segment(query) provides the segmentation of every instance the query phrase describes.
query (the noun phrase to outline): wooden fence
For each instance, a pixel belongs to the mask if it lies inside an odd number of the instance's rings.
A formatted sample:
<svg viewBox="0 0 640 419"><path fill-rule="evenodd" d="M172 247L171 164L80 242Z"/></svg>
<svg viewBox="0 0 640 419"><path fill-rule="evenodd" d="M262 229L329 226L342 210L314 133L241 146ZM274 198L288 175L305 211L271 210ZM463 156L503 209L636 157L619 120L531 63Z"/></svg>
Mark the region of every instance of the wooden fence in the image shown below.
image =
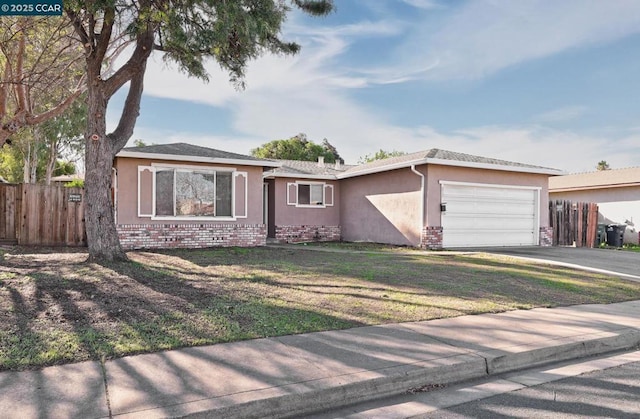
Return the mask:
<svg viewBox="0 0 640 419"><path fill-rule="evenodd" d="M558 200L553 201L549 200L549 214L551 227L553 228L553 245L566 245L580 247L595 247L597 238L598 210L597 204L593 203L577 202Z"/></svg>
<svg viewBox="0 0 640 419"><path fill-rule="evenodd" d="M17 185L0 185L0 241L13 241L20 245L73 246L86 246L86 239L84 215L84 192L82 188L66 188L62 186L50 186L31 184L21 184Z"/></svg>

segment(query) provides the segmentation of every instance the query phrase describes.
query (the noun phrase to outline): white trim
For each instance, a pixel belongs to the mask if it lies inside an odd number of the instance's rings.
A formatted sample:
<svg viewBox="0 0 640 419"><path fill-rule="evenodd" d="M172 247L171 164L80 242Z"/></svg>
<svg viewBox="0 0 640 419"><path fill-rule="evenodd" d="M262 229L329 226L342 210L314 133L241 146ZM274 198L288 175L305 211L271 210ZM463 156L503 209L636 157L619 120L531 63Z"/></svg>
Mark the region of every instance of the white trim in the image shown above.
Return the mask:
<svg viewBox="0 0 640 419"><path fill-rule="evenodd" d="M412 164L411 170L414 174L418 175L421 179L421 192L420 213L421 217L420 224L420 232L421 238L423 232L426 220L425 219L425 208L426 210L425 201L425 175L420 172L416 170L416 166Z"/></svg>
<svg viewBox="0 0 640 419"><path fill-rule="evenodd" d="M152 211L151 220L168 221L172 220L181 221L235 221L239 218L248 218L247 198L248 184L248 173L237 171L236 168L230 168L203 166L173 165L172 164L152 163L152 166L137 166L150 168L153 174L152 181ZM169 170L173 170L178 172L182 171L191 173L196 172L206 172L216 174L217 180L217 172L231 173L232 178L231 182L232 208L232 217L200 216L169 216L165 215L159 216L156 215L156 171L164 169ZM245 175L245 216L235 216L235 199L236 195L235 188L235 178L237 173ZM176 213L176 177L174 174L173 179L173 212ZM216 186L217 182L214 182L214 196L217 196Z"/></svg>
<svg viewBox="0 0 640 419"><path fill-rule="evenodd" d="M335 202L334 185L332 184L324 184L323 192L323 196L324 204L326 207L330 207L334 206ZM329 204L325 201L327 201L326 197L327 189L331 189L331 204Z"/></svg>
<svg viewBox="0 0 640 419"><path fill-rule="evenodd" d="M430 164L452 166L475 168L504 171L505 171L540 174L558 175L567 173L560 170L548 168L542 168L528 167L504 165L487 163L471 162L441 159L436 159L431 158L426 159L426 163Z"/></svg>
<svg viewBox="0 0 640 419"><path fill-rule="evenodd" d="M191 165L176 164L166 163L160 163L155 162L151 163L152 168L153 167L172 169L182 169L190 171L206 171L210 172L221 171L230 172L237 171L236 167L213 166Z"/></svg>
<svg viewBox="0 0 640 419"><path fill-rule="evenodd" d="M325 182L321 182L307 181L302 180L302 181L295 181L296 187L296 201L295 206L298 208L326 208L325 198L324 193L324 186L327 185ZM298 204L299 198L299 189L298 185L317 185L322 186L322 198L323 202L319 205L307 204ZM310 189L310 201L311 199L311 187Z"/></svg>
<svg viewBox="0 0 640 419"><path fill-rule="evenodd" d="M233 180L232 185L232 194L233 198L232 203L232 213L235 218L248 218L248 173L241 171L235 171L232 176ZM242 176L244 180L244 216L237 215L236 210L236 199L237 195L236 186L236 178Z"/></svg>
<svg viewBox="0 0 640 419"><path fill-rule="evenodd" d="M287 183L287 205L294 206L298 205L297 204L297 199L298 191L297 184L295 183L289 183L291 182ZM295 186L295 201L291 200L290 193L291 186Z"/></svg>
<svg viewBox="0 0 640 419"><path fill-rule="evenodd" d="M426 164L428 159L418 159L415 160L397 163L389 165L379 166L363 170L351 172L347 172L336 175L337 179L341 179L360 176L398 169L424 164Z"/></svg>
<svg viewBox="0 0 640 419"><path fill-rule="evenodd" d="M150 166L138 166L137 177L137 214L138 218L154 217L155 199L155 174L154 176L155 169ZM141 190L141 186L140 173L147 170L150 171L152 177L151 180L152 191L151 214L142 214L140 206L141 200L140 194Z"/></svg>
<svg viewBox="0 0 640 419"><path fill-rule="evenodd" d="M534 186L520 185L507 185L499 184L477 183L467 182L451 181L441 180L438 182L442 185L457 185L466 186L483 187L492 188L490 187L509 189L522 189L537 190L541 190L541 187Z"/></svg>
<svg viewBox="0 0 640 419"><path fill-rule="evenodd" d="M275 173L272 171L268 171L263 174L263 179L286 178L308 179L321 180L337 180L337 176L333 175L322 174L322 175L298 173Z"/></svg>
<svg viewBox="0 0 640 419"><path fill-rule="evenodd" d="M125 158L135 158L155 160L167 160L176 161L197 162L221 164L227 164L264 167L281 167L283 163L264 160L259 160L259 161L239 159L225 158L217 158L197 156L179 155L126 151L123 150L117 153L116 157Z"/></svg>
<svg viewBox="0 0 640 419"><path fill-rule="evenodd" d="M351 172L340 173L336 175L336 179L341 179L377 173L414 166L427 164L474 168L503 171L517 172L537 174L558 175L563 175L567 173L560 170L548 168L527 167L484 163L460 161L444 159L424 158L387 165L373 167L365 170L355 170Z"/></svg>

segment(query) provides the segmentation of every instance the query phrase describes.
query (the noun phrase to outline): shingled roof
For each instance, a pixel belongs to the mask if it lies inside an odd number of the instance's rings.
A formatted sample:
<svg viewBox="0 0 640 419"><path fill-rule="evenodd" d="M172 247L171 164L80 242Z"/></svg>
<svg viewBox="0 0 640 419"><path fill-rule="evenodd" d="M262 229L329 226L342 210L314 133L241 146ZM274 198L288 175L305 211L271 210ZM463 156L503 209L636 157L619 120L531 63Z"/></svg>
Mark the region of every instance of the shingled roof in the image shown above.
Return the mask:
<svg viewBox="0 0 640 419"><path fill-rule="evenodd" d="M535 173L552 174L561 174L562 172L556 169L478 156L434 148L429 150L412 153L404 155L381 160L377 160L363 165L355 166L350 168L343 174L339 177L349 177L406 167L416 164L436 164L469 167L487 168L498 170L508 170Z"/></svg>
<svg viewBox="0 0 640 419"><path fill-rule="evenodd" d="M640 167L633 167L631 168L615 169L582 173L553 177L549 178L549 189L551 192L556 191L560 191L607 188L631 186L640 186Z"/></svg>
<svg viewBox="0 0 640 419"><path fill-rule="evenodd" d="M277 176L286 177L296 177L296 176L334 179L340 174L355 166L341 164L337 165L334 163L321 163L314 161L280 160L274 160L282 165L281 166L273 169L269 172Z"/></svg>
<svg viewBox="0 0 640 419"><path fill-rule="evenodd" d="M252 156L235 153L184 143L174 143L170 144L162 144L134 147L125 147L116 155L120 157L126 157L151 158L169 160L179 160L201 162L225 162L236 161L245 164L259 166L274 167L280 165L274 161L254 157Z"/></svg>

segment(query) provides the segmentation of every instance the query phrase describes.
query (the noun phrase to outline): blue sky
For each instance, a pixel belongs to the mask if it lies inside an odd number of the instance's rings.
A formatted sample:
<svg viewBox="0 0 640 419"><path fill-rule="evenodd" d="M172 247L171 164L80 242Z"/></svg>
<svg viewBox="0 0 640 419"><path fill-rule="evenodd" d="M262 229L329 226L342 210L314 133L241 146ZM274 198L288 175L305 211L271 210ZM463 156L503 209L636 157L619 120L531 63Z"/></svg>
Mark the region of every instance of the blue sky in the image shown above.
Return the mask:
<svg viewBox="0 0 640 419"><path fill-rule="evenodd" d="M634 0L517 0L336 0L337 11L326 18L312 18L295 12L285 25L284 37L302 44L302 52L294 57L263 56L248 67L245 90L238 93L213 61L207 66L212 76L209 84L186 77L154 55L149 63L140 115L134 137L152 143L184 142L247 154L253 148L271 140L287 138L302 132L318 144L326 137L349 163L356 163L359 157L380 149L410 152L436 148L533 164L574 172L593 171L598 161L607 160L613 169L640 165L640 1ZM107 119L113 128L124 93L118 93Z"/></svg>

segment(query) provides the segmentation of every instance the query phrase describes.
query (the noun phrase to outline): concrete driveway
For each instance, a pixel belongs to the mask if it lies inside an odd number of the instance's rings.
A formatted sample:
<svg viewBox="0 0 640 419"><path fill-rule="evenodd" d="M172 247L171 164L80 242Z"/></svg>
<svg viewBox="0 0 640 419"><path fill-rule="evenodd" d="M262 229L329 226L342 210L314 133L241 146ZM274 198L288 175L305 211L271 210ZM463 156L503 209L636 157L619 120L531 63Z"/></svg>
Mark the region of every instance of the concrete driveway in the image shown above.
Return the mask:
<svg viewBox="0 0 640 419"><path fill-rule="evenodd" d="M640 281L640 253L636 252L608 249L599 249L564 247L539 247L508 247L475 249L473 250L484 252L538 260L548 261L554 264L578 268L598 272L608 273L634 280Z"/></svg>

